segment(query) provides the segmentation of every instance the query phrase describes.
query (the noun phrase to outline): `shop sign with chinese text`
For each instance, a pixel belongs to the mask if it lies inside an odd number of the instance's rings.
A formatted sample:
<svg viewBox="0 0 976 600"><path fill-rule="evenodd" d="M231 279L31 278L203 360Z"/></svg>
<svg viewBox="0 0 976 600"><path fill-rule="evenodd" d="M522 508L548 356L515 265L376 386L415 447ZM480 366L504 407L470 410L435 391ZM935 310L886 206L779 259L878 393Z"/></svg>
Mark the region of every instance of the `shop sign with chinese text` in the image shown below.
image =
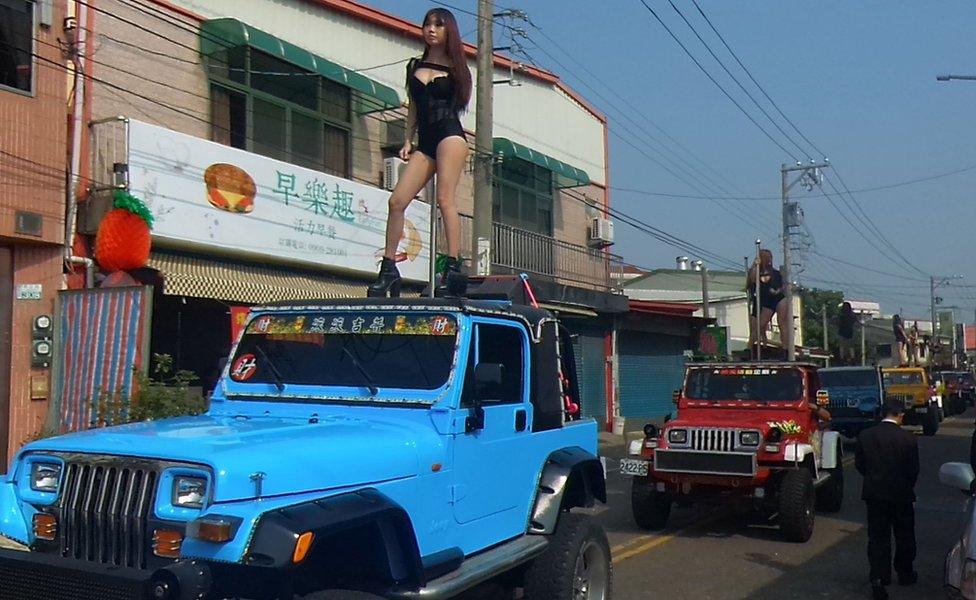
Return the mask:
<svg viewBox="0 0 976 600"><path fill-rule="evenodd" d="M348 270L365 274L374 274L383 251L389 192L381 189L133 120L129 122L129 180L131 193L145 200L154 214L153 239L171 245L216 250L222 254L250 258L271 258L281 261ZM415 201L407 210L404 234L397 251L398 268L404 278L423 282L428 277L430 225L428 205Z"/></svg>

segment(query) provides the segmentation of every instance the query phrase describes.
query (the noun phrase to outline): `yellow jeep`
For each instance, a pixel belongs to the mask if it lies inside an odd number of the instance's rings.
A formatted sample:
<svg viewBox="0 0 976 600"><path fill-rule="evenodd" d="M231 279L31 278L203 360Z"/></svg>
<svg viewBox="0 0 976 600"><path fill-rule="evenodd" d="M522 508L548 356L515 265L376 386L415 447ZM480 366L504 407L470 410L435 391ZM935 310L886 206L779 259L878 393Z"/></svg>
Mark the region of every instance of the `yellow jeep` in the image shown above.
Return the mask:
<svg viewBox="0 0 976 600"><path fill-rule="evenodd" d="M906 410L904 424L909 425L921 425L923 429L923 435L930 436L935 435L938 429L940 420L939 415L940 407L933 397L928 374L924 368L915 367L882 368L884 388L886 398L896 398L903 401Z"/></svg>

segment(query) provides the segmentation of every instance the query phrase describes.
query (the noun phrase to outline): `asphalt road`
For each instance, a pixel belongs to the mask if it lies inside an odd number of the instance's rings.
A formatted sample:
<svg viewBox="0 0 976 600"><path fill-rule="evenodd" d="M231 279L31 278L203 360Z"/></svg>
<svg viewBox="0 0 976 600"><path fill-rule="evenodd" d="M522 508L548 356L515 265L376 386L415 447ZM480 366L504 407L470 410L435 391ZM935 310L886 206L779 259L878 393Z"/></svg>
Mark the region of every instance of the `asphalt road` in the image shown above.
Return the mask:
<svg viewBox="0 0 976 600"><path fill-rule="evenodd" d="M614 593L615 600L658 598L732 599L807 598L855 599L869 597L867 574L865 508L860 498L861 478L853 467L853 446L845 446L845 500L841 512L829 515L818 513L813 537L805 544L783 542L773 524L753 522L750 516L719 507L697 506L673 509L668 529L650 535L638 529L632 520L629 503L630 478L613 471L615 461L610 458L608 505L597 510L597 517L608 533L613 551L615 572ZM919 436L921 472L917 489L916 522L919 582L911 587L890 586L891 599L943 598L943 556L958 537L965 520L966 496L937 482L940 464L951 461L967 462L973 425L973 409L965 414L945 420L935 437Z"/></svg>

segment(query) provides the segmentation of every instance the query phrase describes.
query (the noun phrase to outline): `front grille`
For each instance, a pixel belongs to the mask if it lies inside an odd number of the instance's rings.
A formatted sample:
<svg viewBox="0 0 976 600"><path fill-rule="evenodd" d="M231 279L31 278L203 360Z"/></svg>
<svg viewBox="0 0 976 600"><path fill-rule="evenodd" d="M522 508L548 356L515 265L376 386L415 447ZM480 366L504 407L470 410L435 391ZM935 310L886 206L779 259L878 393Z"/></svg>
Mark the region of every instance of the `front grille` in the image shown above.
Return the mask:
<svg viewBox="0 0 976 600"><path fill-rule="evenodd" d="M752 476L755 472L755 455L750 453L710 452L701 452L677 450L659 450L655 451L655 461L654 470L662 472L674 472L719 475L739 475Z"/></svg>
<svg viewBox="0 0 976 600"><path fill-rule="evenodd" d="M45 600L49 599L66 600L129 600L145 598L144 588L137 582L108 581L104 575L59 569L47 565L24 561L10 562L0 560L0 596L5 600Z"/></svg>
<svg viewBox="0 0 976 600"><path fill-rule="evenodd" d="M692 450L705 451L730 452L734 450L736 442L736 430L723 428L693 428L689 430L689 443Z"/></svg>
<svg viewBox="0 0 976 600"><path fill-rule="evenodd" d="M65 557L125 567L146 568L147 552L149 546L147 521L153 511L158 474L154 465L141 461L89 457L67 461L60 501L60 512L58 540L60 554Z"/></svg>

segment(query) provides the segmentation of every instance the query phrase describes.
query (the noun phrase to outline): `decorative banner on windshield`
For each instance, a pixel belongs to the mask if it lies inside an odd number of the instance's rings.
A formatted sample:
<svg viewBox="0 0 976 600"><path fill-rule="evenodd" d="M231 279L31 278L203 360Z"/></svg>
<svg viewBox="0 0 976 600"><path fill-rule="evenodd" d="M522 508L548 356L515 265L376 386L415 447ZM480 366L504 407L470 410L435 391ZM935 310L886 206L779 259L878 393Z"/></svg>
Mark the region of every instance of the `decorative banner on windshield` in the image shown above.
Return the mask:
<svg viewBox="0 0 976 600"><path fill-rule="evenodd" d="M361 334L452 336L456 334L457 326L455 318L449 315L378 313L353 313L339 314L331 313L327 315L306 314L302 315L264 315L250 322L246 334L270 336L304 334Z"/></svg>
<svg viewBox="0 0 976 600"><path fill-rule="evenodd" d="M775 375L779 373L779 369L764 369L752 368L748 369L738 368L734 368L730 369L714 369L713 374L721 375L750 376Z"/></svg>

